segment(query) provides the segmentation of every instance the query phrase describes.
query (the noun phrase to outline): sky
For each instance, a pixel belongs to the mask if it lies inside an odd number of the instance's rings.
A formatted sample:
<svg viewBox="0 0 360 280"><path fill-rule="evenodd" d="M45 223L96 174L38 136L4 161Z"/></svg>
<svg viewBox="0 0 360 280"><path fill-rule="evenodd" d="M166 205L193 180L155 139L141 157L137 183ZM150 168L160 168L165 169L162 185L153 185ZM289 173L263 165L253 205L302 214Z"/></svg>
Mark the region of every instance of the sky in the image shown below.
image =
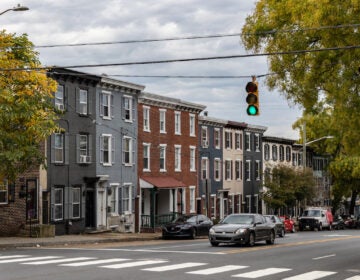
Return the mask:
<svg viewBox="0 0 360 280"><path fill-rule="evenodd" d="M28 11L18 12L10 11L0 16L0 29L5 29L7 33L27 34L39 53L39 58L43 66L57 66L90 65L169 60L251 54L243 48L240 36L229 36L191 40L171 40L151 42L123 43L117 42L202 36L239 34L247 16L253 12L256 0L127 0L63 0L59 1L49 0L0 0L0 13L19 4L28 7ZM207 106L208 116L221 119L248 123L267 127L265 135L299 140L299 131L292 129L292 125L301 115L301 108L291 105L280 92L267 90L264 78L258 78L259 88L260 116L247 116L246 111L246 94L245 87L253 75L260 76L269 73L267 57L238 58L156 64L79 68L73 70L101 75L106 74L113 78L145 86L145 91ZM180 78L174 76L234 76L239 77L230 79L220 78ZM83 44L87 46L75 46L47 47L57 45ZM133 77L135 76L169 76L165 77ZM112 44L90 44L112 42Z"/></svg>

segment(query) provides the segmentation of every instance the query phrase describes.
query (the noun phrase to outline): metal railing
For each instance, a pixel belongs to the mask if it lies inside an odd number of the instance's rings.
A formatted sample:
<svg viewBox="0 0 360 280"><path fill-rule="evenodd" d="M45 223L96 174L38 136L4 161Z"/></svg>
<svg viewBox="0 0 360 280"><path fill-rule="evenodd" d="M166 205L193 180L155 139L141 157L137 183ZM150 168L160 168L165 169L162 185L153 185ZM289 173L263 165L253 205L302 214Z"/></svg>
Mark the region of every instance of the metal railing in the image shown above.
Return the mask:
<svg viewBox="0 0 360 280"><path fill-rule="evenodd" d="M174 211L173 213L157 215L141 215L141 227L146 228L153 228L162 226L162 225L170 222L175 219L182 214Z"/></svg>

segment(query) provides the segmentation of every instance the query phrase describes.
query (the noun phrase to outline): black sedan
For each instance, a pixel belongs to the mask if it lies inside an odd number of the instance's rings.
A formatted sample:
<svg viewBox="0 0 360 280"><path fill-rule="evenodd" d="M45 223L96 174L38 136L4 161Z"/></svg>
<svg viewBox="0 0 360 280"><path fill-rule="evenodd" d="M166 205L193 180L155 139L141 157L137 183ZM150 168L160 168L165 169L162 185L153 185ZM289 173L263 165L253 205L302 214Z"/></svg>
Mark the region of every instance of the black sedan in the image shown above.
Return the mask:
<svg viewBox="0 0 360 280"><path fill-rule="evenodd" d="M213 222L205 215L187 215L189 216L184 215L177 218L173 221L162 226L162 238L165 239L173 237L189 237L194 239L197 236L207 236L209 232L209 229L213 226Z"/></svg>
<svg viewBox="0 0 360 280"><path fill-rule="evenodd" d="M215 225L210 229L209 234L209 240L212 246L217 246L221 243L225 243L246 244L252 246L259 241L266 241L267 244L274 244L275 238L275 227L273 223L269 223L261 214L231 214L225 218L219 223Z"/></svg>
<svg viewBox="0 0 360 280"><path fill-rule="evenodd" d="M264 216L269 222L274 223L276 232L276 236L277 235L280 237L284 237L285 235L285 226L283 221L276 215L264 215Z"/></svg>

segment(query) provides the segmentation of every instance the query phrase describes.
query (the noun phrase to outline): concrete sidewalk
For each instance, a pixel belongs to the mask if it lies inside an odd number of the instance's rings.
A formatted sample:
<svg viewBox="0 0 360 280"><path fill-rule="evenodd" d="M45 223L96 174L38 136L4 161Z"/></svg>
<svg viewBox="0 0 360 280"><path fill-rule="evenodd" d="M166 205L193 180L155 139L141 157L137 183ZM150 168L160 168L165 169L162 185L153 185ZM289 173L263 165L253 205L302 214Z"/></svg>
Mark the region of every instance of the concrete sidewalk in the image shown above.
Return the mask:
<svg viewBox="0 0 360 280"><path fill-rule="evenodd" d="M108 243L119 242L128 242L137 241L156 240L161 239L161 233L124 233L107 232L103 233L94 233L88 234L70 235L66 235L51 237L36 238L32 237L0 237L0 249L23 247L34 247L67 245L84 244Z"/></svg>

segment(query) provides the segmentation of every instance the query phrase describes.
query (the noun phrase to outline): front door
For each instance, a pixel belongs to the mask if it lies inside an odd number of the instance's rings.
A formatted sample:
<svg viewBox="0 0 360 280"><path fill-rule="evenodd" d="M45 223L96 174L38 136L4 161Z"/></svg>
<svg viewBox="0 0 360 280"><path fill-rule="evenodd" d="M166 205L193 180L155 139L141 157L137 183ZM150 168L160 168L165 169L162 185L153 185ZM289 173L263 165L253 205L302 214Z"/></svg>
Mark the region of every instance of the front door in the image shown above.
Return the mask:
<svg viewBox="0 0 360 280"><path fill-rule="evenodd" d="M30 179L26 180L26 195L27 193L26 200L26 212L27 214L26 219L27 221L31 220L38 219L38 195L37 180L35 179Z"/></svg>
<svg viewBox="0 0 360 280"><path fill-rule="evenodd" d="M86 205L85 216L85 227L90 228L94 228L96 227L95 214L95 192L92 190L87 190L85 194L85 201Z"/></svg>

